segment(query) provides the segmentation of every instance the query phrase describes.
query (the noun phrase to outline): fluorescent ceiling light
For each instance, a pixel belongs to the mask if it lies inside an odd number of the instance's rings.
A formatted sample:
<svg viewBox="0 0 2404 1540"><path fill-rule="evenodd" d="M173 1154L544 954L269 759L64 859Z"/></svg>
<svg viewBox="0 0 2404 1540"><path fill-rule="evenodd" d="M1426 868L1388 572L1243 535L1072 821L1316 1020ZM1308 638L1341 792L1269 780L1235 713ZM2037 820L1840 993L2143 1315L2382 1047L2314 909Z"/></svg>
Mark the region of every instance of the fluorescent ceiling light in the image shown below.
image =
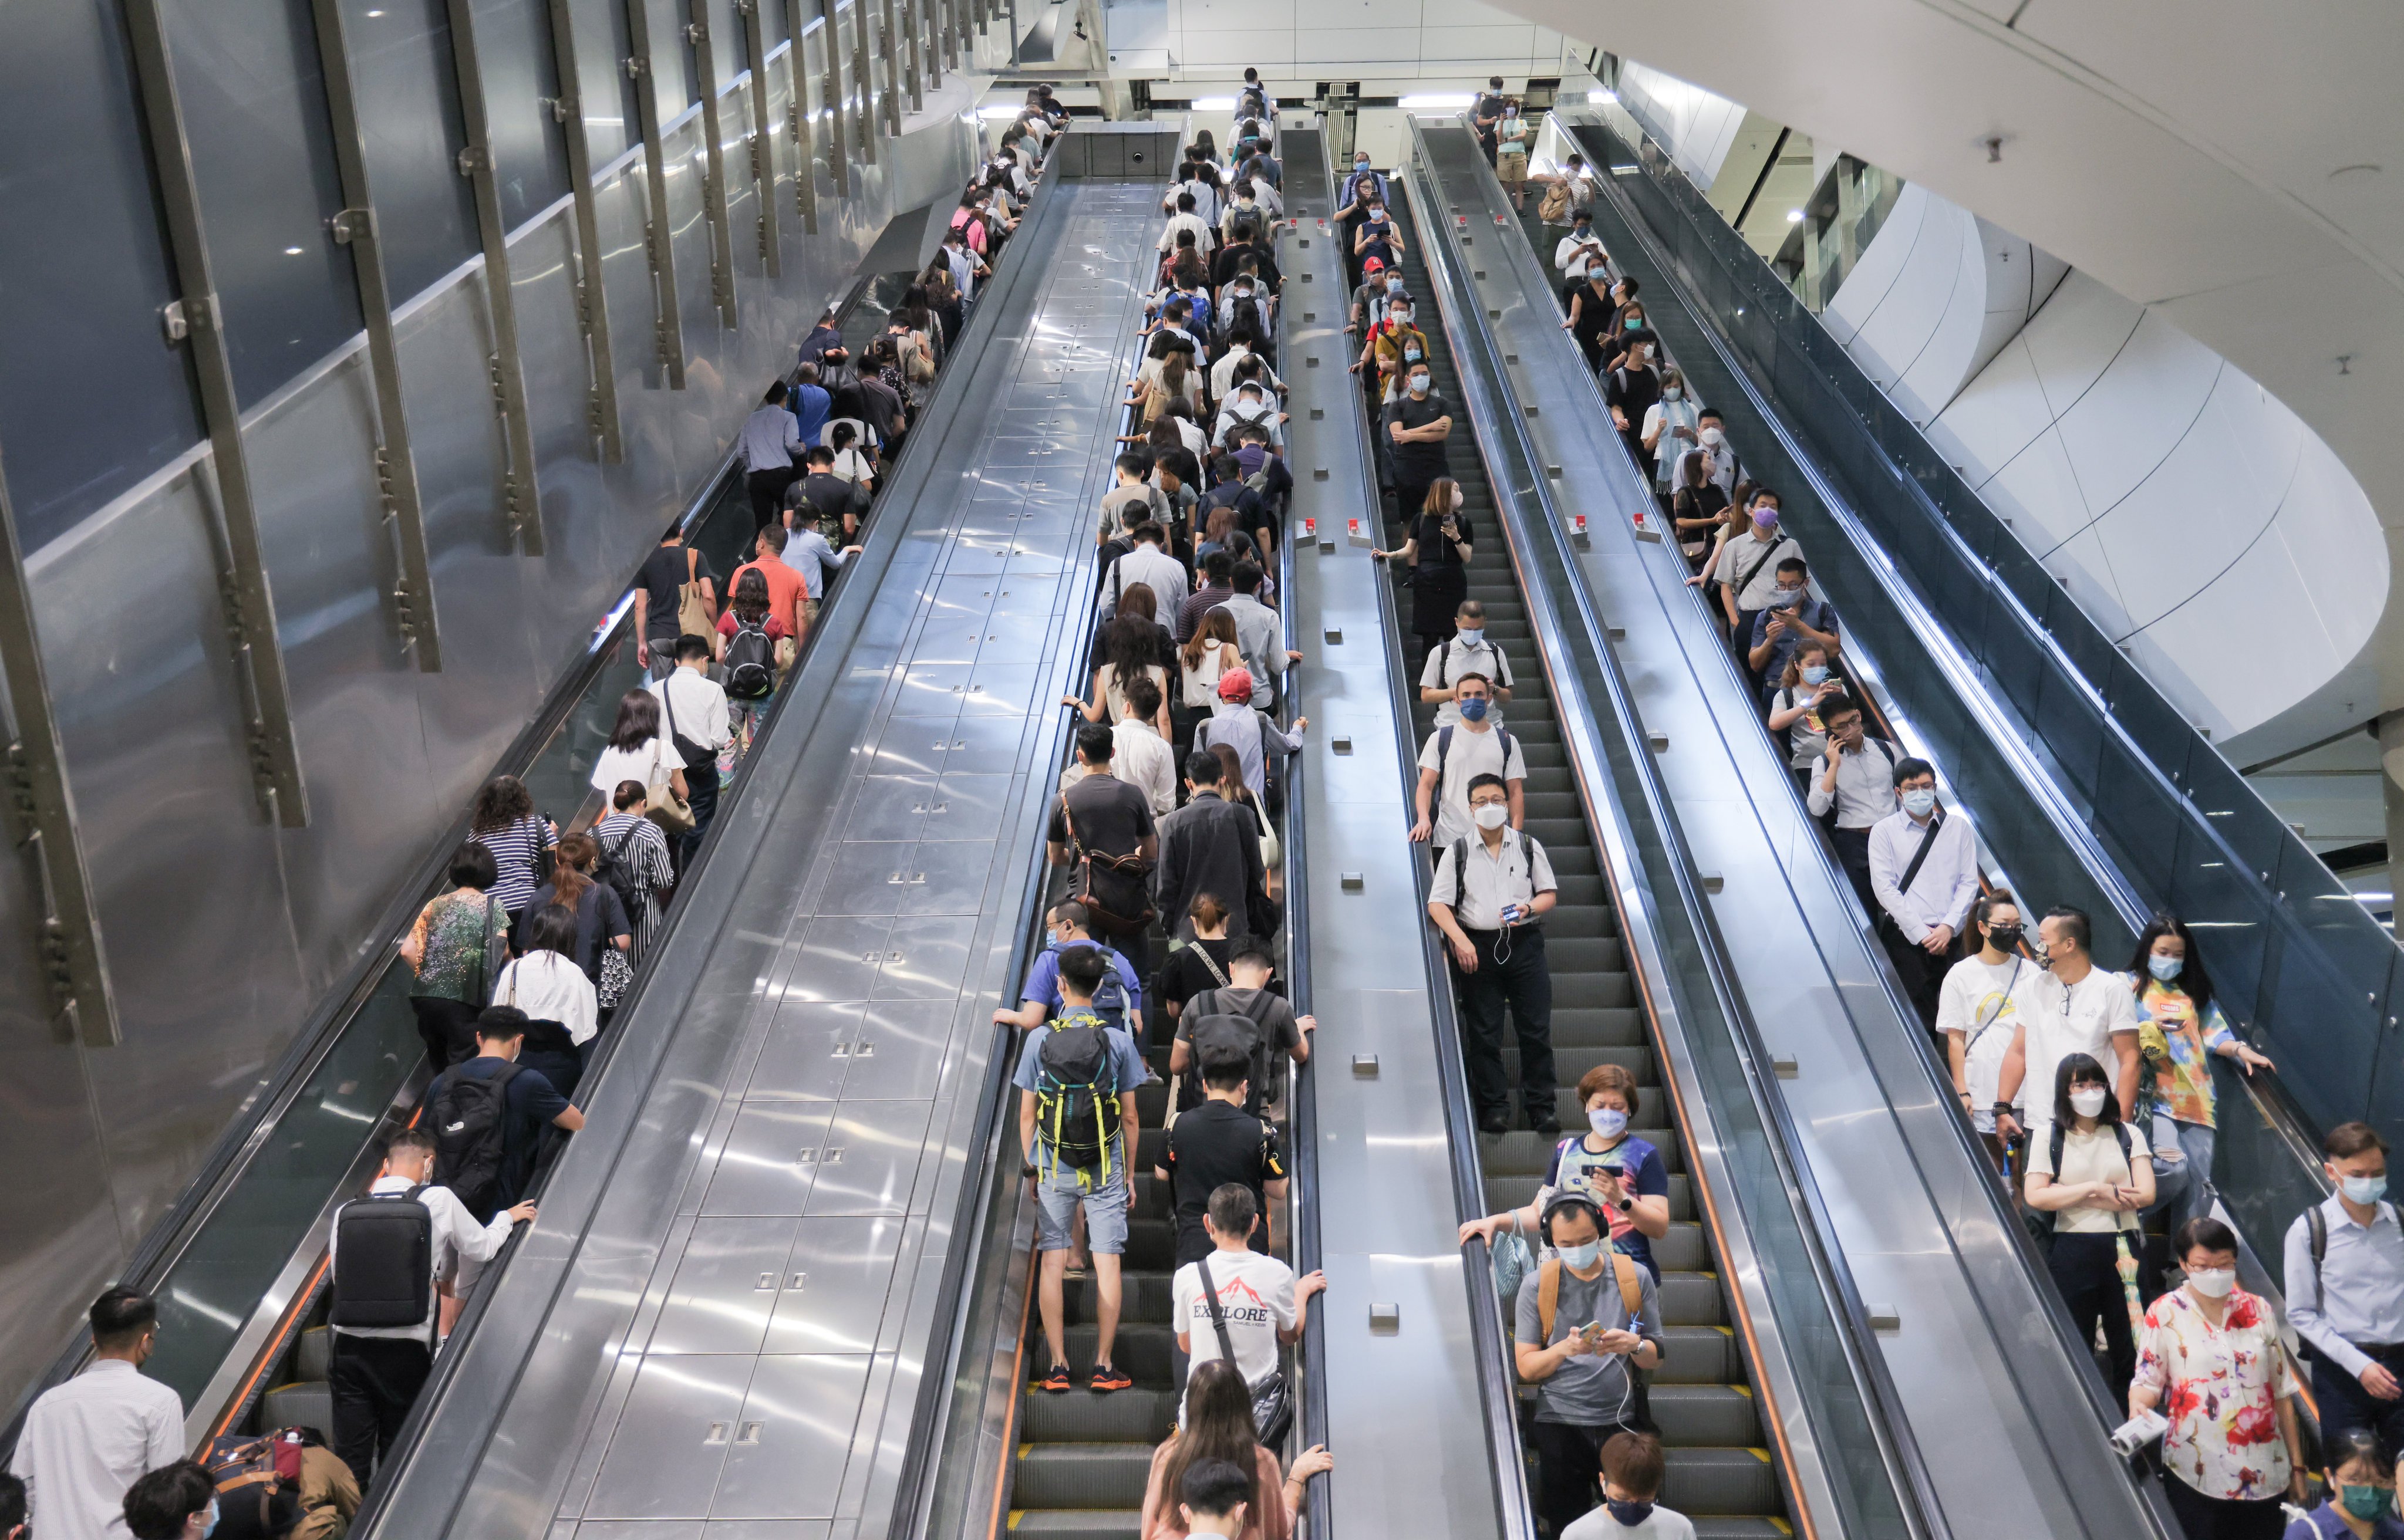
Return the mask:
<svg viewBox="0 0 2404 1540"><path fill-rule="evenodd" d="M1804 216L1803 211L1799 209L1790 209L1786 212L1785 218L1786 222L1792 224L1797 224L1801 222Z"/></svg>
<svg viewBox="0 0 2404 1540"><path fill-rule="evenodd" d="M1405 110L1440 110L1467 108L1475 101L1475 95L1468 93L1438 93L1403 96L1398 104Z"/></svg>
<svg viewBox="0 0 2404 1540"><path fill-rule="evenodd" d="M1234 96L1199 98L1194 99L1189 104L1193 110L1205 111L1232 111L1237 103Z"/></svg>

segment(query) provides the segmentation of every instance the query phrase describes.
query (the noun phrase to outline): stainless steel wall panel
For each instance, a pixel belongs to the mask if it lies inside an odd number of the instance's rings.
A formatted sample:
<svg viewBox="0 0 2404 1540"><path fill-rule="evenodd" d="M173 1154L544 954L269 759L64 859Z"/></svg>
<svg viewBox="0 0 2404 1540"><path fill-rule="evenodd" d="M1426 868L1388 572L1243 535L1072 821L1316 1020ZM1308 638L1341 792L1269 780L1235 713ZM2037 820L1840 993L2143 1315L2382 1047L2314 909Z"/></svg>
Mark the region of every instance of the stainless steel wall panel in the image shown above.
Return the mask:
<svg viewBox="0 0 2404 1540"><path fill-rule="evenodd" d="M778 1101L832 1102L842 1095L850 1062L846 1049L862 1035L865 1003L855 997L834 1002L788 998L778 1008L763 1046L739 1092L747 1103ZM860 955L881 952L885 937L880 934ZM863 971L873 979L875 964L862 963Z"/></svg>
<svg viewBox="0 0 2404 1540"><path fill-rule="evenodd" d="M600 1518L641 1519L706 1516L733 1439L755 1360L749 1356L664 1356L646 1359L618 1428L612 1452L618 1456L604 1467L587 1511Z"/></svg>
<svg viewBox="0 0 2404 1540"><path fill-rule="evenodd" d="M664 1304L647 1347L650 1353L759 1353L788 1281L787 1262L799 1221L784 1222L748 1217L698 1219L686 1243Z"/></svg>
<svg viewBox="0 0 2404 1540"><path fill-rule="evenodd" d="M546 0L479 0L475 14L490 114L490 127L503 212L510 229L524 225L570 191L563 125L549 104L561 91Z"/></svg>
<svg viewBox="0 0 2404 1540"><path fill-rule="evenodd" d="M890 1315L888 1302L905 1221L892 1216L807 1217L801 1220L785 1269L785 1286L778 1297L763 1351L770 1353L868 1353L877 1343L882 1323Z"/></svg>
<svg viewBox="0 0 2404 1540"><path fill-rule="evenodd" d="M314 39L306 4L289 0L223 0L216 5L170 7L164 20L175 61L188 136L210 238L210 254L240 401L247 409L342 345L362 325L349 254L332 241L328 222L342 207Z"/></svg>
<svg viewBox="0 0 2404 1540"><path fill-rule="evenodd" d="M850 1101L897 1100L929 1101L937 1094L945 1046L949 1042L974 927L973 916L898 921L888 949L895 958L881 972L875 988L878 998L865 1009L849 1042L848 1067L841 1094Z"/></svg>
<svg viewBox="0 0 2404 1540"><path fill-rule="evenodd" d="M178 296L149 173L121 26L112 7L22 7L9 16L8 46L0 51L0 142L41 149L14 157L7 177L7 218L0 221L0 292L15 298L0 309L0 357L42 362L0 372L0 444L7 451L8 494L22 548L28 554L153 473L204 436L192 382L181 353L163 347L159 313Z"/></svg>
<svg viewBox="0 0 2404 1540"><path fill-rule="evenodd" d="M817 1181L811 1186L803 1213L811 1216L898 1215L904 1212L926 1140L930 1108L927 1102L855 1101L847 1094L829 1126L818 1163Z"/></svg>
<svg viewBox="0 0 2404 1540"><path fill-rule="evenodd" d="M456 160L465 141L447 19L442 0L341 0L351 52L353 76L370 181L375 191L379 233L394 294L410 297L433 285L479 250L472 196Z"/></svg>
<svg viewBox="0 0 2404 1540"><path fill-rule="evenodd" d="M759 1358L741 1415L737 1441L727 1457L711 1506L711 1513L735 1519L831 1516L851 1449L853 1428L871 1365L867 1355L804 1355Z"/></svg>
<svg viewBox="0 0 2404 1540"><path fill-rule="evenodd" d="M545 536L539 583L533 588L537 635L562 643L589 628L623 590L623 551L659 532L648 509L635 497L618 495L627 485L622 465L604 467L597 460L588 417L589 372L576 310L574 213L563 205L549 218L520 232L510 243L511 286L528 413L539 471L540 516Z"/></svg>
<svg viewBox="0 0 2404 1540"><path fill-rule="evenodd" d="M823 1153L837 1143L830 1134L832 1113L826 1103L767 1103L743 1105L717 1158L702 1210L705 1215L759 1215L799 1216L820 1172Z"/></svg>
<svg viewBox="0 0 2404 1540"><path fill-rule="evenodd" d="M639 117L634 80L623 65L632 49L623 0L569 0L580 72L584 83L584 118L592 159L596 167L606 166L636 145Z"/></svg>

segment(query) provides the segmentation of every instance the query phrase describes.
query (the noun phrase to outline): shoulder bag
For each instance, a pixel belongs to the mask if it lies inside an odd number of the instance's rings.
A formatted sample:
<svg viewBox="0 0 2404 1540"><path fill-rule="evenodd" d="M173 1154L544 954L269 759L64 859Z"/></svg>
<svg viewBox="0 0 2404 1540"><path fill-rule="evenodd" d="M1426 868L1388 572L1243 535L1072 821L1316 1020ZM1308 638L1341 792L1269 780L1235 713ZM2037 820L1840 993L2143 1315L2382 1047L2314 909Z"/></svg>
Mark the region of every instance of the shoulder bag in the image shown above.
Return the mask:
<svg viewBox="0 0 2404 1540"><path fill-rule="evenodd" d="M661 827L664 833L679 835L691 831L696 821L689 803L676 792L671 772L662 767L661 740L654 738L651 765L646 781L647 796L644 816Z"/></svg>
<svg viewBox="0 0 2404 1540"><path fill-rule="evenodd" d="M703 596L697 572L698 552L687 547L688 581L678 587L678 623L681 633L706 636L716 626L708 603Z"/></svg>
<svg viewBox="0 0 2404 1540"><path fill-rule="evenodd" d="M1282 1443L1291 1423L1293 1413L1291 1389L1281 1366L1251 1391L1254 1423L1260 1444L1273 1449ZM1224 1360L1234 1368L1238 1363L1210 1273L1208 1256L1195 1263L1214 1330Z"/></svg>
<svg viewBox="0 0 2404 1540"><path fill-rule="evenodd" d="M1152 921L1156 911L1149 901L1147 878L1152 865L1135 852L1117 856L1085 848L1075 828L1066 792L1060 798L1065 830L1069 836L1074 873L1069 895L1085 906L1098 927L1116 935L1138 934ZM1107 903L1096 894L1097 867L1109 874L1112 888L1124 890Z"/></svg>

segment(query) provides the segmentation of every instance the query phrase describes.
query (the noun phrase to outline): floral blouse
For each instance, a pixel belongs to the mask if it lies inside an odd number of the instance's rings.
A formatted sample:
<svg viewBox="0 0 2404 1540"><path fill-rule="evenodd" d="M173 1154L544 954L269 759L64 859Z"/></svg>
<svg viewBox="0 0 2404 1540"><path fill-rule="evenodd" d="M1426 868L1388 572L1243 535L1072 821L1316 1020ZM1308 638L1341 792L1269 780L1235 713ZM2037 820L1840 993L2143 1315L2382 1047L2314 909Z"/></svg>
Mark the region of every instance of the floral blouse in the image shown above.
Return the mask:
<svg viewBox="0 0 2404 1540"><path fill-rule="evenodd" d="M2134 1383L2162 1393L2158 1409L2170 1424L2163 1442L2164 1467L2203 1497L2247 1502L2279 1496L2288 1486L2291 1464L2276 1415L2276 1399L2292 1395L2298 1388L2277 1334L2275 1316L2259 1297L2239 1289L2229 1295L2223 1326L2214 1327L2184 1288L2157 1298L2145 1315Z"/></svg>
<svg viewBox="0 0 2404 1540"><path fill-rule="evenodd" d="M427 902L418 916L413 940L420 951L415 995L446 998L481 1006L505 962L509 920L506 910L484 893L463 888Z"/></svg>

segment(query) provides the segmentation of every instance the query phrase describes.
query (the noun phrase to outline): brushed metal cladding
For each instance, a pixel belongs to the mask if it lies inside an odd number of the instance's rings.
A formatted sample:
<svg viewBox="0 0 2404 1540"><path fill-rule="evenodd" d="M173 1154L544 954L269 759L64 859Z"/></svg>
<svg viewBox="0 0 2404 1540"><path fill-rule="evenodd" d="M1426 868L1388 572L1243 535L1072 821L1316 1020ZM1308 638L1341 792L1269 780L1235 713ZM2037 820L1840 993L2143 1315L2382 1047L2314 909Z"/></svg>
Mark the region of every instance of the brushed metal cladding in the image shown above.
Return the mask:
<svg viewBox="0 0 2404 1540"><path fill-rule="evenodd" d="M547 0L478 0L476 24L490 113L490 132L504 216L509 229L516 229L570 192L571 184L563 123L550 104L561 92Z"/></svg>
<svg viewBox="0 0 2404 1540"><path fill-rule="evenodd" d="M1420 183L1460 212L1487 277L1480 291L1497 349L1517 354L1511 399L1559 407L1530 423L1546 464L1563 467L1556 491L1563 513L1586 513L1592 540L1578 565L1599 612L1623 637L1606 643L1619 657L1648 733L1668 736L1660 769L1698 865L1724 875L1715 912L1723 933L1746 938L1729 961L1774 1052L1796 1058L1800 1076L1782 1082L1862 1296L1900 1304L1900 1328L1879 1335L1888 1367L1913 1426L1947 1429L1947 1441L1992 1457L1932 1464L1939 1501L1956 1529L1982 1533L2001 1512L2062 1535L2155 1533L2155 1520L2109 1451L2077 1375L2056 1343L2041 1282L2024 1268L2004 1227L2017 1223L1945 1120L1956 1116L1901 1036L1922 1029L1904 1018L1851 895L1786 786L1782 766L1668 546L1636 541L1629 514L1652 499L1598 420L1600 399L1559 326L1549 285L1515 229L1497 228L1509 210L1462 129L1429 127L1421 134L1433 162ZM1454 242L1444 218L1421 218L1422 232Z"/></svg>
<svg viewBox="0 0 2404 1540"><path fill-rule="evenodd" d="M1328 1278L1323 1377L1332 1427L1377 1430L1373 1458L1339 1461L1328 1478L1333 1511L1360 1532L1466 1536L1495 1532L1496 1507L1460 1244L1445 1105L1421 937L1428 922L1419 904L1386 648L1305 645L1306 659L1289 677L1312 723L1302 752L1307 888L1294 912L1309 927L1315 1061L1342 1067L1364 1052L1379 1060L1376 1077L1324 1072L1317 1078L1321 1262ZM1289 522L1316 518L1320 531L1340 531L1349 518L1377 519L1351 374L1287 365L1289 457L1297 479ZM1296 636L1379 637L1378 565L1347 541L1325 552L1296 535L1292 607ZM1279 265L1335 297L1344 292L1335 243L1323 225L1325 192L1293 176L1290 212L1300 223L1279 232ZM1280 322L1286 354L1342 351L1343 307L1333 302L1306 322L1298 300ZM1390 1336L1370 1332L1368 1302L1399 1304L1403 1329ZM1335 753L1335 739L1349 738L1351 753ZM1288 164L1301 164L1289 134Z"/></svg>
<svg viewBox="0 0 2404 1540"><path fill-rule="evenodd" d="M377 229L394 294L411 297L431 286L480 250L470 185L456 162L465 136L457 82L452 62L451 30L442 6L382 0L341 0L370 184L375 190Z"/></svg>
<svg viewBox="0 0 2404 1540"><path fill-rule="evenodd" d="M49 505L67 511L29 554L49 673L105 926L142 941L110 954L125 1043L94 1055L47 1041L47 1029L9 1034L0 1157L40 1173L6 1208L12 1297L25 1302L0 1330L0 1381L13 1402L75 1331L81 1303L119 1270L319 1002L343 991L406 907L398 887L573 659L659 529L719 472L734 425L893 215L889 187L919 198L967 174L971 131L931 116L813 237L788 202L782 279L743 286L743 329L696 362L687 391L660 390L642 239L642 174L628 151L622 7L571 0L589 83L601 280L618 326L613 358L628 454L603 466L584 418L591 367L573 307L574 215L556 180L515 187L513 165L549 165L504 148L503 201L528 219L510 238L521 340L551 553L538 562L511 554L497 495L504 458L486 361L493 346L472 229L396 312L398 349L446 645L441 673L415 673L393 628L394 548L378 520L371 412L350 258L321 223L338 208L307 10L241 4L169 9L236 363L304 770L319 783L314 825L278 834L259 818L239 728L244 695L227 645L189 367L162 342L145 271L162 247L142 151L94 139L77 196L118 253L70 284L51 242L43 283L1 284L0 336L40 336L27 305L77 325L79 347L133 395L104 440L111 457L158 448L154 406L185 428L134 483L98 478L91 431L59 439L87 451ZM47 20L0 62L10 79L52 63L138 123L120 41ZM452 118L433 85L412 98L395 75L380 83L390 121L378 154L433 144ZM552 158L558 127L539 104L497 99L495 121ZM42 1021L32 968L0 974L0 1019ZM0 899L0 959L16 955L35 921L12 892ZM41 423L12 398L0 423ZM8 443L12 491L29 457ZM0 234L0 275L21 255Z"/></svg>
<svg viewBox="0 0 2404 1540"><path fill-rule="evenodd" d="M1070 307L1114 318L1125 353L1140 320L1149 187L1057 185L1046 187L944 381L870 535L865 569L831 604L799 688L817 708L781 717L721 839L748 862L705 869L590 1100L590 1122L553 1174L541 1220L505 1271L380 1524L379 1534L527 1533L566 1523L603 1535L623 1521L880 1519L928 1362L952 1324L931 1318L976 1104L993 1045L988 1014L1017 982L1004 975L1041 836L1067 717L1051 707L1090 623L1087 604L1058 601L1091 577L1092 549L1078 518L1053 551L1013 551L998 565L961 534L960 466L981 465L1006 401L1049 392L1091 408L1077 475L1013 476L1022 507L1086 509L1108 480L1116 375L1094 369L1064 390L1023 347L1038 318ZM974 617L986 630L971 652L956 621Z"/></svg>

